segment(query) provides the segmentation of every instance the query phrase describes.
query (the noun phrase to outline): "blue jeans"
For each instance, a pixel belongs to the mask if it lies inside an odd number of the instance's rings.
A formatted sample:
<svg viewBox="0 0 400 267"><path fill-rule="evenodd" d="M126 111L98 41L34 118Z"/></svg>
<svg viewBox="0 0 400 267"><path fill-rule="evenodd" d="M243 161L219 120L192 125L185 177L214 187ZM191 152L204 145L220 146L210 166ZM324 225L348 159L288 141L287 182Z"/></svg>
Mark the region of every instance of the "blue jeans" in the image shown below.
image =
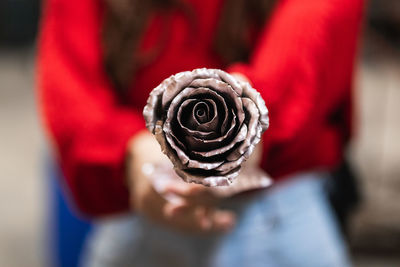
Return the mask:
<svg viewBox="0 0 400 267"><path fill-rule="evenodd" d="M91 237L86 250L86 254L83 265L88 267L117 266L127 266L154 267L165 266L178 267L182 266L199 267L203 266L218 267L261 267L345 267L350 265L344 243L339 232L324 191L324 174L314 172L295 176L266 190L234 197L224 202L222 207L234 210L238 219L235 229L227 234L215 234L207 236L200 236L177 233L151 223L139 216L131 215L106 220L99 222Z"/></svg>

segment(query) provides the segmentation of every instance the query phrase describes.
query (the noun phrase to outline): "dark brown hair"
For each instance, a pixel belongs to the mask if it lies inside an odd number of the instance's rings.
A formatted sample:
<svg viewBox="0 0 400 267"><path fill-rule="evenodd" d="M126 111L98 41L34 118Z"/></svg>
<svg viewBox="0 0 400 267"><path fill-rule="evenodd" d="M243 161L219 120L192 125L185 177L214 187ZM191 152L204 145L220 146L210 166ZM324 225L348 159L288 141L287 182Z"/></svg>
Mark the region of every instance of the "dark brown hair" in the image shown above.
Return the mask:
<svg viewBox="0 0 400 267"><path fill-rule="evenodd" d="M161 36L157 46L144 55L135 54L142 32L153 10L165 10L165 19L168 19L169 10L175 9L179 9L184 13L192 27L195 30L197 26L195 17L195 13L191 6L186 2L181 0L105 0L106 6L106 11L102 34L102 41L104 53L104 62L106 71L110 78L119 97L123 99L137 69L153 61L161 50L163 45L168 37L168 28ZM217 53L225 63L246 60L248 56L251 46L247 35L249 27L256 28L261 26L264 22L272 8L275 0L225 0L225 2L214 41L214 48Z"/></svg>

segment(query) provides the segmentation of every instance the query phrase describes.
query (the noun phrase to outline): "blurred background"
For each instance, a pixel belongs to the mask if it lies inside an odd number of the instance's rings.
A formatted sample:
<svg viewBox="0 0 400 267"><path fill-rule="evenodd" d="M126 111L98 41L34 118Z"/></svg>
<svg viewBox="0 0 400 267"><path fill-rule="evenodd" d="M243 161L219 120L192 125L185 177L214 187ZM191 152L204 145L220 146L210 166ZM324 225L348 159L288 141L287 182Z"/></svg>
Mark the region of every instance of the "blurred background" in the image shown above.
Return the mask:
<svg viewBox="0 0 400 267"><path fill-rule="evenodd" d="M41 127L35 100L35 41L40 11L38 0L0 0L0 7L0 250L0 266L18 267L23 266L45 266L49 262L52 246L49 236L51 223L49 213L52 209L51 183L45 164L48 147ZM370 0L362 38L362 47L356 74L356 89L355 98L357 106L356 133L350 152L358 174L362 197L360 205L352 216L349 228L349 241L355 265L359 267L373 267L400 266L400 70L400 0Z"/></svg>

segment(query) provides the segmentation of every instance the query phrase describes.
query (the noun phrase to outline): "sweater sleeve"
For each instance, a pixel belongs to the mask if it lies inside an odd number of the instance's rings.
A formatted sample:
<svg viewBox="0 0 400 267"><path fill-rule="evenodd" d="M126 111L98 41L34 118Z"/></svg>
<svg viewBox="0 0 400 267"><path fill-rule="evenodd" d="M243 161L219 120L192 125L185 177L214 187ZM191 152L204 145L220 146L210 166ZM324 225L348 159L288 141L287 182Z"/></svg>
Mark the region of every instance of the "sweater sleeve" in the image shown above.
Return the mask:
<svg viewBox="0 0 400 267"><path fill-rule="evenodd" d="M264 150L270 144L289 143L308 127L313 120L318 121L325 117L345 96L350 88L358 37L362 19L363 0L341 0L319 1L283 0L278 2L271 18L262 30L248 64L237 63L228 68L228 72L244 74L261 93L270 111L271 126L264 140Z"/></svg>
<svg viewBox="0 0 400 267"><path fill-rule="evenodd" d="M102 67L100 40L101 16L99 1L90 0L86 1L70 0L48 0L44 12L39 43L38 64L39 102L44 122L56 148L59 160L66 182L67 188L79 211L87 215L96 216L125 211L129 208L129 198L124 179L124 160L128 140L145 126L139 109L119 106Z"/></svg>

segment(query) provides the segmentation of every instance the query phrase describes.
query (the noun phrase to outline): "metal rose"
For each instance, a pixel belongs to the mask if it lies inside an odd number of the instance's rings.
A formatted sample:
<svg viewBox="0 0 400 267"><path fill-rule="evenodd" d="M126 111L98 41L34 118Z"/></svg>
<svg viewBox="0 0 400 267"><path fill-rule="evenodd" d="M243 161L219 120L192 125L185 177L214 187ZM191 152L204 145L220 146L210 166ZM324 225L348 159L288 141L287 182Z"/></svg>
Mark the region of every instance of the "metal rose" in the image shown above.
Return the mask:
<svg viewBox="0 0 400 267"><path fill-rule="evenodd" d="M147 128L153 133L160 144L162 150L173 163L175 172L187 182L193 182L209 186L229 185L238 174L242 164L250 155L261 138L262 133L269 127L268 111L261 96L249 83L239 81L229 74L221 70L203 68L179 73L166 79L151 92L143 111Z"/></svg>

